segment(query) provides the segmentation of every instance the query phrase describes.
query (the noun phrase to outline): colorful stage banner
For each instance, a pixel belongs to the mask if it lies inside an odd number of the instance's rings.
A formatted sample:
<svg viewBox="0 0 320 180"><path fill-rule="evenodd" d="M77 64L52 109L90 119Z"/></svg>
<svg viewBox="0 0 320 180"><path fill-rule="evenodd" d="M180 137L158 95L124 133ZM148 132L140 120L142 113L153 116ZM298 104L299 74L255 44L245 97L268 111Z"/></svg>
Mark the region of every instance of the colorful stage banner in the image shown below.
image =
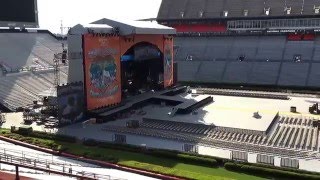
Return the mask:
<svg viewBox="0 0 320 180"><path fill-rule="evenodd" d="M164 42L163 59L164 57L164 87L168 87L172 85L173 85L173 39L165 39Z"/></svg>
<svg viewBox="0 0 320 180"><path fill-rule="evenodd" d="M73 83L57 87L58 107L58 119L60 120L59 125L70 124L75 123L80 121L83 120L84 116L83 112L84 108L84 99L83 84L84 83L81 82L77 83Z"/></svg>
<svg viewBox="0 0 320 180"><path fill-rule="evenodd" d="M120 52L120 48L119 37L115 36L95 36L91 34L85 34L84 37L84 52L85 80L86 100L87 110L91 110L114 104L121 102L121 83Z"/></svg>

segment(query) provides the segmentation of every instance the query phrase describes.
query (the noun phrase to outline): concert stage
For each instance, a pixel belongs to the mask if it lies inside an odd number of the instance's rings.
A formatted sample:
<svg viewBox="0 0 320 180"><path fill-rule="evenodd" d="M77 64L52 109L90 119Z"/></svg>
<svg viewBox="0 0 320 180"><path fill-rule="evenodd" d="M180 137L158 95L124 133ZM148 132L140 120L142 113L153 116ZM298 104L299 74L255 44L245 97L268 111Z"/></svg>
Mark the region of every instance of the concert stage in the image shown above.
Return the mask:
<svg viewBox="0 0 320 180"><path fill-rule="evenodd" d="M198 108L212 102L213 98L210 96L205 96L192 99L186 99L179 95L185 93L188 88L184 86L179 86L181 87L177 87L159 91L152 91L148 92L128 98L120 105L111 109L107 108L106 107L105 112L100 112L103 110L92 111L93 115L98 118L98 122L110 121L110 119L114 120L122 113L128 112L131 110L142 108L151 104L156 104L168 107L172 107L171 111L176 111L177 114L182 114L189 113Z"/></svg>
<svg viewBox="0 0 320 180"><path fill-rule="evenodd" d="M104 18L86 25L78 24L70 29L68 35L68 53L69 65L68 84L63 88L67 91L75 86L75 83L82 82L82 93L77 93L72 91L58 97L60 117L60 124L67 123L74 123L78 121L78 116L74 118L74 111L81 109L83 113L92 117L105 118L109 118L115 114L139 105L151 100L165 99L165 97L156 97L162 93L168 93L165 102L180 103L176 98L170 100L170 96L175 95L179 90L162 91L152 94L152 90L161 90L169 88L174 85L173 54L173 37L176 33L175 29L151 22L131 21L118 21ZM142 93L143 92L150 92L139 96L135 96ZM135 100L129 100L132 95Z"/></svg>
<svg viewBox="0 0 320 180"><path fill-rule="evenodd" d="M101 119L106 121L115 120L115 121L106 124L125 126L126 122L133 120L138 120L141 122L154 121L163 122L163 124L177 123L188 124L193 124L193 126L198 126L219 127L219 129L232 129L232 131L243 131L256 134L264 134L268 132L271 126L275 121L277 119L279 110L284 110L285 107L292 103L287 100L264 99L245 97L232 97L215 95L214 97L204 94L195 94L184 92L182 92L173 96L166 96L162 94L173 92L176 88L171 90L161 91L154 93L148 93L134 97L125 105L103 113L97 114ZM276 102L284 105L284 108L278 109L269 105ZM260 116L253 116L257 111ZM180 107L182 112L179 112ZM117 116L118 113L122 115Z"/></svg>

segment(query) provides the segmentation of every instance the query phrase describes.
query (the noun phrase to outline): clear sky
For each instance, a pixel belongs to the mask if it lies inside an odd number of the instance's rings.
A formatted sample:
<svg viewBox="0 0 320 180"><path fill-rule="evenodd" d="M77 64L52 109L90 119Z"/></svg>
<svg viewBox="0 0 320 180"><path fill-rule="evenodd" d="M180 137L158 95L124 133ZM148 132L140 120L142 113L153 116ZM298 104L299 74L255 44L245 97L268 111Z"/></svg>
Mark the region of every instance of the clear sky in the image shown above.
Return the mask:
<svg viewBox="0 0 320 180"><path fill-rule="evenodd" d="M60 28L61 20L63 20L63 25L66 27L70 27L76 24L81 23L89 23L96 20L103 18L120 19L127 19L132 20L156 17L160 6L161 0L38 0L38 10L39 22L40 28L48 29L55 33L60 33Z"/></svg>

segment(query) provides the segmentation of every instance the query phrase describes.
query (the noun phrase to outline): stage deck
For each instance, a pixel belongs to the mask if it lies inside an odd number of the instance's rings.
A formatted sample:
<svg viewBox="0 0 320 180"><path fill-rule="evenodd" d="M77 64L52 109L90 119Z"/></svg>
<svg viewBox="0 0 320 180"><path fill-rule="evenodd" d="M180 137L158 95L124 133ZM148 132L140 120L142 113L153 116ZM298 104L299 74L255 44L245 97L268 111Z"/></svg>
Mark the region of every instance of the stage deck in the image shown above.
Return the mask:
<svg viewBox="0 0 320 180"><path fill-rule="evenodd" d="M196 103L197 103L209 97L211 95L202 95L200 96L196 96L192 98L188 98L188 99L181 97L179 98L183 99L184 102L174 107L177 109L185 109L195 104Z"/></svg>
<svg viewBox="0 0 320 180"><path fill-rule="evenodd" d="M271 110L267 112L263 111L259 112L261 117L257 118L253 117L253 113L260 109L253 108L249 109L244 109L239 107L231 98L227 106L223 106L226 105L225 96L221 97L214 96L214 102L202 108L198 109L196 114L188 114L184 115L178 114L174 116L169 116L167 113L171 111L172 107L164 107L152 105L147 106L143 109L148 113L144 117L146 118L162 120L181 122L200 124L211 125L223 127L233 128L254 130L259 131L266 131L272 121L277 114L277 110ZM195 100L203 99L208 95L200 95L196 97L195 96ZM192 99L194 98L187 94L186 99ZM252 102L248 102L245 104L249 104Z"/></svg>
<svg viewBox="0 0 320 180"><path fill-rule="evenodd" d="M151 104L147 105L142 108L146 115L138 115L134 114L122 120L128 120L130 119L141 120L145 118L163 120L181 122L201 124L232 128L244 129L260 131L266 131L267 129L278 112L280 115L314 117L318 120L320 116L312 115L308 113L308 108L311 104L319 101L318 99L309 97L292 97L288 100L242 97L211 95L213 98L213 102L196 110L197 113L181 114L177 114L173 116L169 114L174 106L167 106ZM166 96L170 99L179 101L185 98L184 102L196 102L208 96L209 95L201 95L193 96L187 93L184 93L173 96ZM157 96L154 94L144 95L140 98L147 98L159 96L163 96L160 91ZM296 106L298 113L290 113L290 106ZM259 111L260 118L253 117L254 112Z"/></svg>
<svg viewBox="0 0 320 180"><path fill-rule="evenodd" d="M182 99L179 95L175 96L163 96L162 94L168 93L168 92L181 90L185 88L186 87L181 86L173 89L164 90L155 92L148 92L135 96L130 97L125 100L126 101L124 105L106 112L100 113L99 116L104 117L104 116L108 116L115 113L120 112L122 111L130 108L135 104L141 103L148 100L152 98L159 98L163 97L164 100L179 101L183 101L183 97Z"/></svg>
<svg viewBox="0 0 320 180"><path fill-rule="evenodd" d="M168 115L172 108L173 107L163 107L152 105L147 106L143 109L148 113L143 117L152 119L167 120L181 122L196 123L219 126L232 128L247 129L261 131L265 131L268 127L278 112L280 115L299 116L312 116L318 119L320 116L314 116L308 113L308 108L312 103L319 102L314 98L296 97L292 97L288 100L282 100L258 98L239 97L225 96L213 95L214 102L204 107L197 110L198 114L176 115L172 117ZM298 113L290 113L290 106L296 106ZM196 97L192 97L191 95L186 95L185 98L187 99L200 98L207 95L200 95ZM259 111L261 118L254 118L252 113Z"/></svg>

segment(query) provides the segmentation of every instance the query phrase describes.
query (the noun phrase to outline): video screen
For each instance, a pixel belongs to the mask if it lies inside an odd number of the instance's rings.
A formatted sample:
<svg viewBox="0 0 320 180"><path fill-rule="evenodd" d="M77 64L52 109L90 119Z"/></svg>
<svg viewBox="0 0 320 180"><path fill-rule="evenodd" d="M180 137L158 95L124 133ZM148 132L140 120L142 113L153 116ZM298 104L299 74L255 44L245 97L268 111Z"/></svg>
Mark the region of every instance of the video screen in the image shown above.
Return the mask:
<svg viewBox="0 0 320 180"><path fill-rule="evenodd" d="M32 23L36 22L36 12L35 14L36 9L36 5L35 0L1 0L0 11L0 21L17 22L27 22Z"/></svg>

